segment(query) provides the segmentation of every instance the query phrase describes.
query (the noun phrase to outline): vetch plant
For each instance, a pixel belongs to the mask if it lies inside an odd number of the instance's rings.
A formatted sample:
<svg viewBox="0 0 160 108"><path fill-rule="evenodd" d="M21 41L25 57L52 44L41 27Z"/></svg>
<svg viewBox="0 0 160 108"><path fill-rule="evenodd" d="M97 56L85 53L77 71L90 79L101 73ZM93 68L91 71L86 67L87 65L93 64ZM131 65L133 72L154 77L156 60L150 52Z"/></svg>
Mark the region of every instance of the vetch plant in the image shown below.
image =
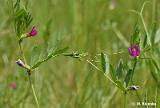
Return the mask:
<svg viewBox="0 0 160 108"><path fill-rule="evenodd" d="M14 23L16 33L19 38L19 46L21 55L24 61L23 61L19 59L16 61L17 65L18 65L23 68L25 68L28 74L28 76L30 84L32 91L37 107L38 108L40 107L37 96L36 97L36 93L31 79L31 71L32 71L30 67L27 63L24 53L23 49L22 44L24 38L32 36L36 36L37 32L35 29L35 28L36 27L32 28L31 32L30 32L26 34L26 32L24 35L24 32L28 27L32 21L32 19L31 14L24 9L25 8L20 7L20 0L16 0L18 1L15 3L13 11L14 11L14 18L15 16L14 20L15 24Z"/></svg>
<svg viewBox="0 0 160 108"><path fill-rule="evenodd" d="M52 58L62 55L63 56L67 56L79 59L83 56L83 54L75 53L64 53L68 48L69 47L65 47L61 49L60 50L57 45L55 48L53 47L50 48L48 44L48 46L43 49L45 50L40 50L40 52L39 54L37 50L39 50L37 46L33 47L31 58L31 62L30 64L28 63L24 52L23 41L28 41L26 38L34 37L38 35L38 32L36 27L34 26L32 26L32 29L28 32L25 31L31 26L29 26L31 23L33 19L31 15L25 8L21 6L20 1L21 0L17 0L15 4L11 4L13 5L14 23L14 26L16 34L18 38L18 40L21 58L19 58L16 62L17 65L22 68L27 72L31 90L32 90L33 96L36 103L37 108L40 108L40 106L36 92L33 84L32 77L32 72L37 68L43 63L47 61ZM11 88L15 88L15 83L14 85L12 84L13 87Z"/></svg>
<svg viewBox="0 0 160 108"><path fill-rule="evenodd" d="M89 63L99 71L104 72L104 73L106 77L110 81L118 88L123 92L124 96L124 108L126 107L127 95L129 92L134 91L135 91L136 94L139 102L141 102L142 101L138 92L138 91L141 87L141 85L135 83L134 80L134 74L138 74L136 73L135 73L137 65L138 64L140 60L146 60L147 63L147 60L151 60L157 69L159 70L159 68L158 64L154 61L152 57L148 57L150 56L146 55L149 51L151 56L153 54L152 50L157 44L153 43L155 42L150 40L154 37L148 37L150 36L150 35L147 28L143 18L142 13L144 6L147 3L145 2L142 7L141 12L139 13L141 17L140 17L143 23L145 33L141 32L137 24L136 25L134 28L133 34L132 34L130 42L130 46L128 46L128 54L129 58L125 64L124 61L121 57L119 60L118 65L114 68L110 62L110 61L107 54L102 53L97 55L101 57L100 58L101 67L100 69L95 61L98 61L96 60L88 61L88 64ZM153 77L155 77L156 82L157 80L157 78L153 75L155 74L152 70ZM127 53L127 50L124 52ZM155 39L155 35L154 38L153 40ZM131 66L130 64L131 62Z"/></svg>
<svg viewBox="0 0 160 108"><path fill-rule="evenodd" d="M118 88L123 92L124 96L124 108L126 107L126 94L130 92L128 91L136 91L136 93L140 101L139 95L137 91L138 90L140 89L140 86L134 83L133 80L133 75L134 75L137 64L138 61L141 56L142 51L141 53L140 46L138 44L134 43L135 44L130 44L132 45L128 47L128 56L131 56L131 61L134 61L133 66L134 67L130 67L127 63L125 64L123 59L120 59L116 68L114 68L110 62L108 57L107 54L102 53L97 55L101 56L100 57L101 68L98 67L94 61L98 61L97 60L93 60L91 61L87 60L87 62L97 69L98 71L103 72L108 80L110 81ZM136 37L135 35L134 33L134 37ZM127 51L126 52L127 54Z"/></svg>
<svg viewBox="0 0 160 108"><path fill-rule="evenodd" d="M125 25L128 21L134 23L127 19L125 24L118 26L119 23L113 22L109 23L103 31L98 25L101 25L105 19L105 12L101 11L96 17L93 12L82 10L87 6L90 10L94 9L98 10L103 6L102 10L106 10L108 4L100 5L104 3L99 2L95 3L91 0L87 2L72 2L74 3L62 2L67 3L67 7L71 9L65 11L64 16L68 15L67 19L61 22L63 16L59 12L59 8L54 7L55 11L52 15L58 15L53 18L59 19L54 22L58 27L54 29L51 27L52 17L48 12L48 14L46 23L41 24L41 28L36 24L32 24L33 17L26 7L21 4L19 0L9 0L12 4L12 14L14 21L14 28L17 39L17 45L19 48L19 54L14 61L19 70L24 70L29 86L22 86L26 83L22 81L20 83L14 82L7 83L7 86L12 90L14 90L14 97L18 99L14 102L5 101L8 96L1 97L0 100L4 98L4 103L11 104L9 107L15 106L16 107L32 107L32 102L28 104L23 101L31 99L27 97L30 96L29 91L32 91L33 101L38 108L43 106L68 107L86 107L90 108L95 107L95 108L99 107L106 108L114 106L114 107L118 107L124 104L124 108L128 107L127 103L133 101L143 102L143 90L145 90L144 100L147 102L147 96L148 88L152 88L152 92L154 88L150 87L149 83L153 77L156 85L155 94L155 100L158 104L158 98L160 91L160 78L159 57L160 53L159 46L159 39L160 30L156 21L150 29L149 23L145 23L145 19L142 13L147 2L144 3L140 12L133 10L131 11L139 15L140 21L139 18L134 28L133 33L129 33L131 36L129 41L126 35L128 31L121 32L118 28ZM50 42L52 34L51 30L62 32L64 28L67 33L67 42L70 41L70 36L77 36L73 41L79 48L84 47L85 40L89 40L90 42L86 44L88 50L95 43L94 48L91 48L92 52L97 53L96 55L90 54L87 59L83 58L89 54L76 52L68 53L66 52L68 47L60 48L58 39L52 45ZM83 69L80 67L83 65L73 66L77 69L74 72L70 67L73 63L64 64L64 61L56 63L66 71L65 76L61 72L55 73L48 73L53 70L53 63L46 64L49 68L38 68L44 63L53 58L59 56L71 57L80 61L84 60L92 66L87 66ZM113 34L109 32L103 32L108 30L108 28L113 31L120 41L114 41L112 44L112 38L109 42L105 34L112 36ZM96 52L96 49L104 48L104 45L109 45L110 50L113 44L113 51L118 53L109 53L105 51ZM38 75L47 79L35 83L37 79L33 79L34 75L38 70L43 69L45 73L38 72ZM107 78L107 84L100 78L99 74L93 72L92 67L104 74L104 78ZM110 4L111 10L117 7L115 0L111 0ZM43 38L43 44L36 46L38 38ZM52 2L49 1L45 3L49 8L50 11ZM120 5L116 10L116 15L120 16L118 13L121 7ZM33 45L27 46L32 40L36 40ZM37 90L39 90L44 89L37 96ZM40 31L43 26L45 26L44 31ZM112 20L117 18L111 15ZM77 35L74 26L76 30L80 29ZM90 24L90 20L92 23L92 18L95 23ZM84 16L90 14L91 17L86 17ZM22 90L25 90L20 94L18 92ZM137 100L132 100L136 96L137 96ZM2 56L5 62L5 57L9 56ZM0 101L0 106L4 107ZM35 20L39 21L38 16ZM22 79L21 74L18 78ZM69 91L68 95L64 92ZM17 56L17 51L16 54L10 54ZM114 84L109 86L108 83ZM46 86L40 87L41 84ZM34 88L39 85L38 89ZM123 93L118 95L115 93ZM121 29L126 30L126 27ZM118 106L113 104L118 103ZM91 1L93 4L89 5ZM73 15L75 17L70 19ZM54 69L57 68L55 64ZM47 93L50 95L46 97ZM44 18L42 13L41 17ZM94 38L90 37L91 34ZM43 2L39 4L43 5ZM125 4L129 5L129 2ZM67 29L65 28L67 23ZM8 69L10 67L6 65ZM144 78L147 76L148 74L148 78ZM121 92L117 92L118 89ZM132 95L134 97L128 97ZM62 98L58 97L65 96ZM102 17L98 17L102 15ZM108 18L110 18L110 14ZM131 2L134 3L138 2Z"/></svg>

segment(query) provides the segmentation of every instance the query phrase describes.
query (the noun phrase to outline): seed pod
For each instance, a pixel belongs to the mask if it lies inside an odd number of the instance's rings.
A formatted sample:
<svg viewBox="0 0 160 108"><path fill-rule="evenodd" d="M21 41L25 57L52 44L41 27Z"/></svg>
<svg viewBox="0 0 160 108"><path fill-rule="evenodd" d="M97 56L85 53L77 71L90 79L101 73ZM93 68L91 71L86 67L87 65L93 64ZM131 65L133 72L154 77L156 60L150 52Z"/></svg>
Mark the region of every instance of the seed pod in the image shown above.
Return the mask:
<svg viewBox="0 0 160 108"><path fill-rule="evenodd" d="M135 91L139 89L141 87L133 85L131 86L130 87L129 85L128 90L132 90Z"/></svg>

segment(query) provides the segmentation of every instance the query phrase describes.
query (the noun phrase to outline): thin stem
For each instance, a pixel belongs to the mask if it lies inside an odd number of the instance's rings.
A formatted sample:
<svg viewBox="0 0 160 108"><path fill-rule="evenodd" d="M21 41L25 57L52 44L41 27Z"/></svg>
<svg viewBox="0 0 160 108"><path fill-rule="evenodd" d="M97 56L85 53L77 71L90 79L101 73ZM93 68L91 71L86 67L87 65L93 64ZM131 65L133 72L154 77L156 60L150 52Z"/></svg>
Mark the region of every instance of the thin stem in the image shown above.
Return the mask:
<svg viewBox="0 0 160 108"><path fill-rule="evenodd" d="M146 34L147 34L148 43L151 47L151 41L149 35L149 31L148 33L147 27L144 20L142 13L139 14L143 24Z"/></svg>
<svg viewBox="0 0 160 108"><path fill-rule="evenodd" d="M157 15L156 7L157 9L156 0L153 0L152 13L152 18L153 24L156 20L156 15L157 17L156 13Z"/></svg>
<svg viewBox="0 0 160 108"><path fill-rule="evenodd" d="M32 71L29 70L27 71L28 75L29 81L32 91L34 97L37 107L38 108L40 108L39 104L35 91L34 86L31 79L31 73L30 72ZM25 62L27 62L24 54L22 44L22 40L20 38L19 42L19 46L20 50L21 53L25 64L28 64Z"/></svg>
<svg viewBox="0 0 160 108"><path fill-rule="evenodd" d="M36 94L33 83L32 82L30 74L28 74L29 81L32 91L34 97L37 107L37 108L41 108L40 107Z"/></svg>
<svg viewBox="0 0 160 108"><path fill-rule="evenodd" d="M147 0L145 3L144 1L142 8L140 12L134 10L130 10L130 11L139 15L143 24L144 28L145 31L147 35L147 40L149 41L147 41L150 46L152 45L150 38L149 33L147 29L147 27L143 17L143 11L146 4L147 3L149 2ZM155 13L154 11L153 13ZM155 2L156 2L156 1L155 0ZM155 4L155 3L154 2L154 4Z"/></svg>
<svg viewBox="0 0 160 108"><path fill-rule="evenodd" d="M147 29L147 27L143 17L143 11L146 4L150 2L149 1L145 1L143 4L141 9L140 12L134 10L130 10L130 11L139 15L143 24L144 28L145 31L147 35L147 40L149 41L147 41L150 46L152 45L150 38L149 33Z"/></svg>
<svg viewBox="0 0 160 108"><path fill-rule="evenodd" d="M22 44L22 40L20 39L19 41L19 45L20 51L22 55L22 57L24 61L25 65L26 63L27 62L25 57L24 54Z"/></svg>
<svg viewBox="0 0 160 108"><path fill-rule="evenodd" d="M156 104L157 108L159 108L160 107L160 103L158 102L160 99L160 94L159 96L160 92L160 88L158 83L157 88L157 98L156 96L157 100Z"/></svg>
<svg viewBox="0 0 160 108"><path fill-rule="evenodd" d="M149 3L149 1L145 1L142 6L140 13L143 13L144 8L147 3Z"/></svg>
<svg viewBox="0 0 160 108"><path fill-rule="evenodd" d="M134 73L137 63L137 58L135 58L135 61L133 66L131 79L131 82L134 86L133 77ZM137 91L136 90L136 94L139 100L140 102L141 100L141 99Z"/></svg>
<svg viewBox="0 0 160 108"><path fill-rule="evenodd" d="M101 72L102 72L98 67L88 60L85 60L90 64L96 69Z"/></svg>
<svg viewBox="0 0 160 108"><path fill-rule="evenodd" d="M98 68L98 67L88 60L85 60L90 64L96 69L101 72L103 71ZM118 87L118 85L107 75L105 75L108 80L109 80ZM122 90L122 89L121 88L121 90Z"/></svg>
<svg viewBox="0 0 160 108"><path fill-rule="evenodd" d="M156 87L156 89L155 93L156 91L155 96L155 103L157 103L157 97L158 91L158 87ZM156 108L156 106L154 107Z"/></svg>
<svg viewBox="0 0 160 108"><path fill-rule="evenodd" d="M126 108L126 104L127 98L127 93L124 93L124 108Z"/></svg>
<svg viewBox="0 0 160 108"><path fill-rule="evenodd" d="M131 82L133 83L133 77L134 73L137 63L137 58L135 58L135 60L132 70Z"/></svg>

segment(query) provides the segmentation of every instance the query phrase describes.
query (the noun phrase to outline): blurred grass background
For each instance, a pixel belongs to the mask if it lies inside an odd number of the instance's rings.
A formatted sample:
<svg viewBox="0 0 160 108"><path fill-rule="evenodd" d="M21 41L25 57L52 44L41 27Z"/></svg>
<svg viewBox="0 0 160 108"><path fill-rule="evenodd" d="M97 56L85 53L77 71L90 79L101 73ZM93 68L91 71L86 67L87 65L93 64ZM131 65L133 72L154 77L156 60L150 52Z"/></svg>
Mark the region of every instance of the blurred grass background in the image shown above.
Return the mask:
<svg viewBox="0 0 160 108"><path fill-rule="evenodd" d="M143 28L139 16L133 13L129 12L129 10L140 10L145 0L93 0L22 0L22 2L31 13L34 19L32 24L36 26L38 30L38 36L27 41L25 41L25 54L27 57L27 61L29 61L32 47L36 45L42 45L47 41L48 41L54 44L56 38L60 41L62 47L69 46L70 50L68 51L88 52L91 57L94 57L97 53L104 52L109 55L110 62L114 65L116 65L118 60L122 57L126 62L129 58L125 41L121 41L117 35L122 34L128 42L133 31L134 26L137 21L139 21L139 25L143 31ZM58 57L46 63L36 70L32 77L33 77L41 108L123 108L123 94L110 82L106 79L104 75L96 70L86 62L64 57ZM13 20L10 14L10 8L7 0L0 0L0 56L0 108L35 108L35 104L29 86L27 78L27 74L16 65L15 62L19 57L18 41L13 28ZM142 86L139 92L142 99L145 97L146 93L148 98L151 102L155 100L156 86L154 81L146 67L146 65L143 65L139 68L137 68L135 76L135 82ZM154 19L155 15L154 13L155 5L157 5L157 9L159 9L159 0L149 0L150 1L146 6L143 14L148 27L155 21ZM129 94L127 101L127 108L136 108L132 104L138 102L135 92ZM7 86L12 82L17 82L17 90L12 90ZM112 55L112 53L123 51L124 53L117 55ZM111 27L111 22L114 22L116 29ZM159 23L159 12L157 11L156 15Z"/></svg>

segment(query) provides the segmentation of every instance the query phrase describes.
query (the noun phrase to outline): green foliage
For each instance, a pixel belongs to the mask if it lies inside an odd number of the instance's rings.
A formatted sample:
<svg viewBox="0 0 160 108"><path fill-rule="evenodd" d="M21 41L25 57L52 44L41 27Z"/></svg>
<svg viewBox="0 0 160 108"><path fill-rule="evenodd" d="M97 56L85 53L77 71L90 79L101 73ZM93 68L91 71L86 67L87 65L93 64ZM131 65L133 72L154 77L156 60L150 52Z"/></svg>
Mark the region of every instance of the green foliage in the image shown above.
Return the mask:
<svg viewBox="0 0 160 108"><path fill-rule="evenodd" d="M45 27L43 34L43 38L45 43L49 41L51 34L51 26L53 21L54 20L50 19L46 22Z"/></svg>
<svg viewBox="0 0 160 108"><path fill-rule="evenodd" d="M160 80L159 81L160 75L160 69L158 63L153 59L150 60L148 66L149 64L151 74L153 79L154 79L157 84L158 84Z"/></svg>
<svg viewBox="0 0 160 108"><path fill-rule="evenodd" d="M157 108L159 108L158 103L160 99L159 92L160 78L159 69L160 62L159 37L159 13L151 12L155 10L158 11L160 8L154 9L154 1L157 6L160 2L157 0L150 0L150 3L145 7L139 7L145 0L135 0L127 2L124 0L113 0L117 4L113 10L108 9L109 5L113 6L112 1L100 0L45 0L6 0L10 2L8 9L11 13L6 10L5 0L0 0L1 13L0 22L0 52L1 56L0 61L0 108L35 108L35 104L30 94L29 86L27 81L26 73L15 65L15 61L19 58L24 60L18 52L19 50L14 40L12 26L10 26L10 22L14 21L16 35L20 37L20 35L26 32L32 21L32 17L30 13L33 13L35 19L34 23L38 30L38 37L25 40L22 45L24 49L24 55L26 56L26 60L31 59L29 64L34 70L40 66L45 65L33 72L32 77L38 97L41 108L51 108L49 107L61 108L119 108L123 107L124 99L122 93L126 92L127 88L131 86L131 70L127 70L133 68L133 57L130 57L127 51L129 44L139 44L142 52L138 60L138 64L136 67L133 78L134 84L140 87L136 92L127 91L126 108L135 107L137 106L131 106L131 102L143 101L143 97L150 101L157 102ZM137 10L140 8L144 11L140 17L129 13L128 10L133 9ZM15 81L17 84L17 89L13 90L9 86L10 81ZM59 55L66 56L53 59L57 62L46 62ZM63 48L63 46L69 46L72 52L66 52L67 48ZM148 41L149 37L153 46L149 46ZM107 55L103 53L99 55L99 51L107 52ZM158 17L156 21L151 18L154 18L154 14ZM67 57L75 58L76 60L68 60ZM63 42L59 43L58 39L62 38ZM143 19L144 23L140 21L142 15ZM112 54L117 52L122 52L124 53ZM49 42L55 44L55 45L48 44ZM89 52L84 54L82 51ZM133 26L137 20L136 26ZM27 8L22 4L26 4ZM129 43L127 39L131 39ZM31 54L30 49L33 49ZM82 61L77 62L77 59ZM58 44L62 45L61 48ZM145 31L149 31L149 34ZM144 95L146 91L147 95ZM106 75L105 77L102 72Z"/></svg>
<svg viewBox="0 0 160 108"><path fill-rule="evenodd" d="M102 53L101 54L101 63L102 69L105 74L108 74L109 72L109 60L106 54Z"/></svg>
<svg viewBox="0 0 160 108"><path fill-rule="evenodd" d="M138 25L137 27L137 23L134 28L133 34L132 34L130 42L132 44L139 44L140 43L140 39L139 35L140 31Z"/></svg>
<svg viewBox="0 0 160 108"><path fill-rule="evenodd" d="M122 59L120 59L116 70L116 75L117 79L120 79L122 76L124 70L122 69L124 68Z"/></svg>
<svg viewBox="0 0 160 108"><path fill-rule="evenodd" d="M150 29L151 34L150 32L151 36L151 40L152 44L154 44L155 38L156 37L157 25L156 23L153 23Z"/></svg>
<svg viewBox="0 0 160 108"><path fill-rule="evenodd" d="M157 70L153 67L155 67L152 61L149 61L148 66L149 64L150 70L152 77L157 84L159 81L159 76Z"/></svg>
<svg viewBox="0 0 160 108"><path fill-rule="evenodd" d="M154 44L158 44L160 41L160 28L158 28L156 32L154 40Z"/></svg>
<svg viewBox="0 0 160 108"><path fill-rule="evenodd" d="M66 56L78 59L79 60L80 60L89 54L87 53L82 53L74 52L72 53L65 53L62 55Z"/></svg>
<svg viewBox="0 0 160 108"><path fill-rule="evenodd" d="M30 65L30 66L34 66L32 65L36 64L37 60L39 60L39 55L41 52L40 48L38 46L34 46L36 47L33 47L31 56Z"/></svg>
<svg viewBox="0 0 160 108"><path fill-rule="evenodd" d="M152 59L152 63L153 63L158 72L160 72L160 68L157 63L154 59Z"/></svg>
<svg viewBox="0 0 160 108"><path fill-rule="evenodd" d="M128 85L131 79L133 73L132 69L129 69L125 77L124 82L124 84L127 88L128 86Z"/></svg>
<svg viewBox="0 0 160 108"><path fill-rule="evenodd" d="M69 47L64 47L66 48L55 50L54 49L51 53L50 49L49 52L46 52L46 55L43 51L40 56L39 54L39 60L37 59L35 63L31 66L31 69L34 69L38 67L43 63L54 57L58 56L65 52L68 48ZM35 54L31 55L33 56L31 61L34 61L35 58ZM34 51L35 53L35 48L33 49ZM45 57L43 56L41 55L45 55Z"/></svg>
<svg viewBox="0 0 160 108"><path fill-rule="evenodd" d="M146 47L147 43L147 35L144 35L144 40L143 38L144 42L143 40L143 45L142 45L144 49Z"/></svg>
<svg viewBox="0 0 160 108"><path fill-rule="evenodd" d="M116 83L118 88L124 92L126 91L126 90L122 82L118 80L116 80L115 83Z"/></svg>
<svg viewBox="0 0 160 108"><path fill-rule="evenodd" d="M17 1L14 6L13 10L14 16L14 25L15 31L18 37L19 37L24 33L27 28L31 23L33 19L30 13L28 12L27 11L24 7L21 6L20 1L21 0L17 0Z"/></svg>
<svg viewBox="0 0 160 108"><path fill-rule="evenodd" d="M109 67L110 65L110 73L111 77L114 82L116 81L116 76L115 71L112 65L110 63Z"/></svg>

